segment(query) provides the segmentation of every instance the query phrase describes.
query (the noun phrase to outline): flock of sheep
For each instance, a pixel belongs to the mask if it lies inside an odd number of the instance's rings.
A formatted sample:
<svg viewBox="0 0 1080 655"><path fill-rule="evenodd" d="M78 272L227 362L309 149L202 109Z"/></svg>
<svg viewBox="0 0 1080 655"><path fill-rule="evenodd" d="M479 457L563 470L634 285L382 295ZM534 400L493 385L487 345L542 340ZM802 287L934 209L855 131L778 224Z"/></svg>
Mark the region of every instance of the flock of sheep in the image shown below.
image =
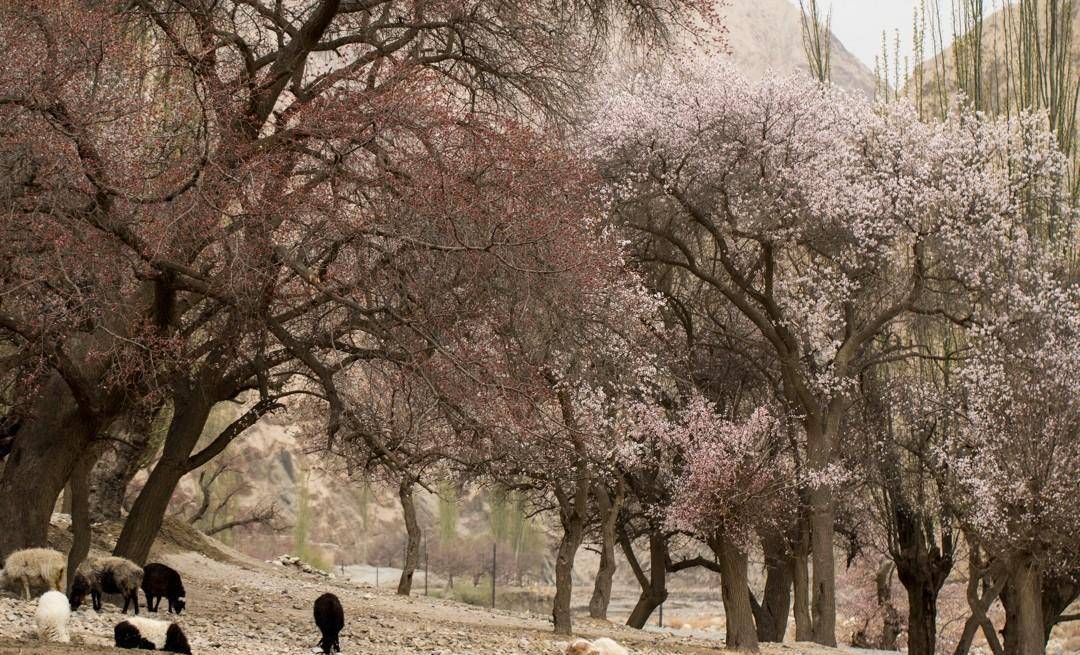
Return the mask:
<svg viewBox="0 0 1080 655"><path fill-rule="evenodd" d="M93 610L101 612L103 594L119 594L124 600L122 614L132 607L135 616L126 617L114 626L114 646L124 649L156 650L191 655L191 649L186 636L178 623L139 617L138 590L142 590L146 598L146 610L157 612L163 598L167 600L169 613L179 614L186 608L186 594L179 572L163 564L151 563L141 567L127 559L116 557L89 558L75 570L70 596L63 594L66 564L64 555L52 549L35 548L16 551L8 556L0 573L0 586L19 586L24 600L31 600L31 589L48 588L39 598L35 617L39 636L44 640L70 643L68 624L71 612L78 609L90 594ZM315 622L323 636L318 645L323 653L340 652L339 634L344 625L344 613L339 599L333 593L325 593L315 600L313 610ZM567 647L566 655L628 655L627 651L611 639L601 638L591 642L583 639L576 640Z"/></svg>
<svg viewBox="0 0 1080 655"><path fill-rule="evenodd" d="M17 551L8 556L0 573L0 586L19 586L24 600L31 600L31 588L49 588L40 598L35 615L38 633L42 639L65 643L70 642L68 623L71 613L84 603L89 593L95 611L101 611L103 594L119 594L124 598L123 614L131 606L136 616L127 617L114 626L115 647L127 649L157 650L188 655L192 653L187 637L178 623L138 617L139 605L138 590L145 592L147 611L156 612L163 598L167 600L169 613L179 614L186 608L186 593L179 573L164 564L154 563L141 567L127 559L116 557L89 558L75 571L71 586L70 597L63 593L66 568L66 558L58 551L42 548L34 548ZM319 646L323 653L340 652L338 637L344 625L344 614L339 600L334 594L326 593L319 597L314 603L314 619L322 634Z"/></svg>

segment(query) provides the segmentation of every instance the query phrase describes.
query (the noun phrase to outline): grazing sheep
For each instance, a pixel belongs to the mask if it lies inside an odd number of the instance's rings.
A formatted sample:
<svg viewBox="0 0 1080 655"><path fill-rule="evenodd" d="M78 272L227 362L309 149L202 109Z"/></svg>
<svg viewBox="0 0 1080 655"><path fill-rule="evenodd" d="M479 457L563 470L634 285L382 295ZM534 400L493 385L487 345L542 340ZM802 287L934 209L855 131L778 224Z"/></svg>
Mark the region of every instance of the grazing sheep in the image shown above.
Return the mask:
<svg viewBox="0 0 1080 655"><path fill-rule="evenodd" d="M31 600L30 589L32 585L36 587L46 587L53 590L62 590L66 564L65 556L58 551L42 548L32 548L13 552L7 558L4 565L3 580L6 584L13 584L17 581L21 582L22 593L24 600Z"/></svg>
<svg viewBox="0 0 1080 655"><path fill-rule="evenodd" d="M179 573L166 565L158 563L150 563L145 566L141 587L146 596L146 606L149 612L157 612L162 596L168 600L168 612L179 614L186 608L186 593Z"/></svg>
<svg viewBox="0 0 1080 655"><path fill-rule="evenodd" d="M326 593L317 598L314 604L314 619L322 634L319 646L324 654L330 654L332 648L336 653L341 651L338 639L340 632L344 625L344 618L342 606L337 596L331 593Z"/></svg>
<svg viewBox="0 0 1080 655"><path fill-rule="evenodd" d="M591 642L584 639L577 639L568 646L566 650L566 655L629 655L626 649L611 639L605 637L601 637Z"/></svg>
<svg viewBox="0 0 1080 655"><path fill-rule="evenodd" d="M55 641L63 643L70 643L68 628L68 623L70 616L69 602L66 596L58 591L48 591L39 598L36 613L36 623L40 638L47 641Z"/></svg>
<svg viewBox="0 0 1080 655"><path fill-rule="evenodd" d="M93 606L96 611L101 611L103 593L120 594L124 599L123 614L127 611L129 605L133 604L134 612L137 616L139 609L138 592L143 576L143 569L129 560L118 557L88 558L76 571L71 590L71 609L75 610L83 603L87 592L91 594Z"/></svg>
<svg viewBox="0 0 1080 655"><path fill-rule="evenodd" d="M116 648L127 649L158 650L168 652L191 655L192 651L185 635L181 628L175 623L140 617L130 617L114 626L114 640Z"/></svg>

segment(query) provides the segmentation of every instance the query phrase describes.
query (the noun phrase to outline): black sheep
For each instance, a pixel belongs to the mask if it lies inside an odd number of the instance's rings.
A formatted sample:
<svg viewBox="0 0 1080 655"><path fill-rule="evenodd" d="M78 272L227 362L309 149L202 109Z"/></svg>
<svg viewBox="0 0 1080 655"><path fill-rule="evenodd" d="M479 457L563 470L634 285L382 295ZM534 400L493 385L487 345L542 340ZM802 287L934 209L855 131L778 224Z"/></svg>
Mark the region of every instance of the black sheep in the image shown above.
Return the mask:
<svg viewBox="0 0 1080 655"><path fill-rule="evenodd" d="M94 609L100 612L102 608L102 596L107 593L123 595L124 600L123 613L133 604L135 614L138 614L138 592L143 576L143 569L134 563L123 558L111 557L89 558L80 565L74 575L70 597L71 610L76 610L84 600L87 592L91 595Z"/></svg>
<svg viewBox="0 0 1080 655"><path fill-rule="evenodd" d="M336 653L341 651L338 639L339 634L344 625L344 616L342 606L337 596L331 593L326 593L317 598L314 604L314 619L322 634L319 646L324 654L330 654L332 648Z"/></svg>
<svg viewBox="0 0 1080 655"><path fill-rule="evenodd" d="M161 563L149 563L144 568L144 574L141 587L146 597L146 605L149 612L157 612L162 596L168 600L168 612L179 614L186 608L186 593L179 573L173 569Z"/></svg>

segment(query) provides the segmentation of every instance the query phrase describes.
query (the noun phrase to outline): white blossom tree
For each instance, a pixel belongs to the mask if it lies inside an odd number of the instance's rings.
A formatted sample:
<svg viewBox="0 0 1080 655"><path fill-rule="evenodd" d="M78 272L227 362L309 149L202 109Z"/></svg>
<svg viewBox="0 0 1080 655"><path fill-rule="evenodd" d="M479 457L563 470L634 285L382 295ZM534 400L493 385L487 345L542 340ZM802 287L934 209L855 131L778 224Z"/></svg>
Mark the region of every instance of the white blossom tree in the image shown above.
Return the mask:
<svg viewBox="0 0 1080 655"><path fill-rule="evenodd" d="M772 79L752 84L720 66L708 70L637 79L626 90L612 89L598 108L589 139L610 180L612 214L641 242L642 258L684 277L695 293L709 295L733 308L756 328L740 349L765 356L779 372L783 397L792 413L803 417L811 479L817 480L810 492L815 642L835 645L834 500L830 483L844 424L859 374L878 364L914 355L919 350L876 339L884 329L916 315L940 316L965 325L986 289L993 288L1004 260L1016 254L1016 229L1060 206L1063 162L1040 116L1022 116L1010 122L992 122L959 112L933 125L920 120L914 108L901 104L875 108L864 101L806 79Z"/></svg>

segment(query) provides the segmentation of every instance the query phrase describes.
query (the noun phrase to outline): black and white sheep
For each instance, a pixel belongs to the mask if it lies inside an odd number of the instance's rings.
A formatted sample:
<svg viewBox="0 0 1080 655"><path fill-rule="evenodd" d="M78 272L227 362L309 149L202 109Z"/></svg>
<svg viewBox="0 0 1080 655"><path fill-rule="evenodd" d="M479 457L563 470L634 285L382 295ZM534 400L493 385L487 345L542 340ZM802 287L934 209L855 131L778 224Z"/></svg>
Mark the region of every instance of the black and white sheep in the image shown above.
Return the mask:
<svg viewBox="0 0 1080 655"><path fill-rule="evenodd" d="M344 616L342 606L337 596L331 593L325 593L314 601L314 616L315 622L322 634L319 646L324 654L330 654L332 650L340 653L339 634L344 625Z"/></svg>
<svg viewBox="0 0 1080 655"><path fill-rule="evenodd" d="M140 617L131 617L120 622L114 626L114 641L117 648L130 649L154 650L191 655L192 652L186 636L180 627L175 623Z"/></svg>
<svg viewBox="0 0 1080 655"><path fill-rule="evenodd" d="M179 614L186 608L186 593L179 573L166 565L159 563L149 563L143 569L142 589L146 596L146 606L148 611L157 613L162 597L166 598L168 602L168 612Z"/></svg>
<svg viewBox="0 0 1080 655"><path fill-rule="evenodd" d="M35 618L39 636L46 641L55 641L63 643L70 643L70 638L68 628L68 624L70 616L69 599L62 593L58 591L48 591L39 598Z"/></svg>
<svg viewBox="0 0 1080 655"><path fill-rule="evenodd" d="M103 593L120 594L124 599L123 614L133 604L134 614L138 614L139 608L138 593L143 577L143 569L129 560L118 557L89 558L77 568L72 585L70 602L72 610L76 610L84 601L87 593L90 593L94 609L100 612L102 607L102 597Z"/></svg>
<svg viewBox="0 0 1080 655"><path fill-rule="evenodd" d="M5 559L2 581L5 585L21 584L23 600L31 600L30 587L45 588L57 591L62 591L67 559L59 551L43 548L32 548L14 551Z"/></svg>

